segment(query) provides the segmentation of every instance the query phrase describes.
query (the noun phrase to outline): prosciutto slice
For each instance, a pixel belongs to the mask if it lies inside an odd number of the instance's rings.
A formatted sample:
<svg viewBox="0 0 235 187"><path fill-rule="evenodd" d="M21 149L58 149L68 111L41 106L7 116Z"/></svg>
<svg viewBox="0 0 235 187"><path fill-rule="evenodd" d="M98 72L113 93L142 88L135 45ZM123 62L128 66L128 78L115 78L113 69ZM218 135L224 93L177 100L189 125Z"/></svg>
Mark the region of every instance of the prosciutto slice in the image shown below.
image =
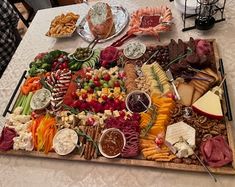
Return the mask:
<svg viewBox="0 0 235 187"><path fill-rule="evenodd" d="M1 151L5 151L9 150L13 148L13 144L14 144L13 138L17 136L17 134L15 130L7 127L4 127L2 131L2 133L0 139L0 149Z"/></svg>
<svg viewBox="0 0 235 187"><path fill-rule="evenodd" d="M225 140L223 136L215 136L217 137L210 138L206 141L202 143L200 148L203 156L204 161L210 166L213 167L221 167L233 161L232 151L229 146L227 142Z"/></svg>

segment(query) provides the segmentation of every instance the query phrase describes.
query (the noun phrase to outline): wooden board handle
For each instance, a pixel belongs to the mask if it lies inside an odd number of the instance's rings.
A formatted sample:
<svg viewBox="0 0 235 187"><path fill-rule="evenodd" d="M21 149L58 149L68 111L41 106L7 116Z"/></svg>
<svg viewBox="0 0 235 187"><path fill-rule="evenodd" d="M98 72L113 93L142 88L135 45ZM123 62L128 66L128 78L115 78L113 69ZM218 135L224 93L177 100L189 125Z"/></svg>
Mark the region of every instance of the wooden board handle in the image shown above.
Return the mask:
<svg viewBox="0 0 235 187"><path fill-rule="evenodd" d="M230 103L229 94L228 92L226 80L225 80L223 84L223 88L224 92L225 102L227 111L226 115L227 115L229 121L232 121L233 120L231 108ZM224 68L222 59L220 57L219 62L219 71L220 71L222 76L224 76L225 72L224 74Z"/></svg>
<svg viewBox="0 0 235 187"><path fill-rule="evenodd" d="M2 115L4 118L8 112L11 112L9 109L12 103L19 88L22 82L25 78L25 76L27 72L26 70L25 70L22 75L13 93L4 111Z"/></svg>

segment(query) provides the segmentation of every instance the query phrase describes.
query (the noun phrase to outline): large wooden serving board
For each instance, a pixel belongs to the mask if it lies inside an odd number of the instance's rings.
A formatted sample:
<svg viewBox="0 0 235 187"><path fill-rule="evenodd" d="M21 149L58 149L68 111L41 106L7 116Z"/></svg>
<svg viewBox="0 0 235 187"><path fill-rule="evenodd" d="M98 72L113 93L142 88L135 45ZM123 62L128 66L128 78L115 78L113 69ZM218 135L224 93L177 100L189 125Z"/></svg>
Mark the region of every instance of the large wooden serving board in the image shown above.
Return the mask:
<svg viewBox="0 0 235 187"><path fill-rule="evenodd" d="M167 169L186 171L201 172L206 172L204 168L202 166L198 165L189 165L181 163L163 162L150 161L143 159L140 158L136 159L128 159L120 158L112 159L108 159L104 157L99 157L96 159L89 160L89 161L82 158L77 154L75 152L69 155L65 156L60 156L53 152L51 152L48 154L44 154L43 152L31 151L32 152L17 150L19 151L11 150L9 151L5 151L7 152L0 151L0 154L8 156L12 155L15 156L33 157L38 158L47 158L64 160L77 161L81 161L91 163L110 164L121 165L130 166L128 167L137 166ZM234 159L235 161L235 151L233 135L232 130L232 122L227 119L226 114L225 116L225 120L226 126L229 145L232 150ZM235 174L235 162L234 160L231 165L232 166L227 167L215 168L210 168L211 172L219 174ZM220 75L220 73L218 69L219 65L219 53L216 42L215 40L209 40L214 43L213 44L216 66L218 74ZM224 98L222 102L223 107L223 111L227 111L227 110Z"/></svg>

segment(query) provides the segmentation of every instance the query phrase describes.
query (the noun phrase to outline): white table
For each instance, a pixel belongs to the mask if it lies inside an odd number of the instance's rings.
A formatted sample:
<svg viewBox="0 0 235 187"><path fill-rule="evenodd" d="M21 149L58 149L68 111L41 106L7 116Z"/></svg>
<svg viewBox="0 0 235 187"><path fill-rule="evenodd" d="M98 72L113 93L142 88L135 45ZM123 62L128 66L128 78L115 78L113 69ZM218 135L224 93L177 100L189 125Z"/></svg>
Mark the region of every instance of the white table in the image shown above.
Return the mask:
<svg viewBox="0 0 235 187"><path fill-rule="evenodd" d="M58 160L0 156L0 186L81 186L148 186L181 187L198 186L213 186L217 187L226 186L235 186L235 176L229 176L217 175L218 180L215 184L207 174L185 172L137 167L129 167L110 165L106 165L76 162ZM70 50L83 45L88 45L77 35L70 39L56 40L45 36L51 21L56 15L66 12L71 11L81 14L81 19L87 12L89 7L85 4L48 9L38 11L34 19L8 67L0 81L0 96L1 100L0 111L1 115L18 81L24 70L28 68L28 65L39 52L55 49L61 49ZM110 4L120 4L127 8L130 13L140 7L151 6L157 6L165 3L171 7L173 12L175 25L172 32L161 36L161 43L168 43L171 38L176 39L180 38L184 40L188 40L190 36L197 38L214 38L217 40L227 75L227 82L233 111L234 111L235 81L235 50L235 38L234 34L235 28L235 1L228 0L226 10L226 21L217 24L212 30L205 32L194 30L182 33L182 23L180 15L174 8L174 4L167 1L169 0L148 0L144 1L138 0L112 0ZM144 40L151 44L157 44L156 40L149 38ZM4 118L0 116L0 121L3 125ZM109 45L111 41L99 46Z"/></svg>

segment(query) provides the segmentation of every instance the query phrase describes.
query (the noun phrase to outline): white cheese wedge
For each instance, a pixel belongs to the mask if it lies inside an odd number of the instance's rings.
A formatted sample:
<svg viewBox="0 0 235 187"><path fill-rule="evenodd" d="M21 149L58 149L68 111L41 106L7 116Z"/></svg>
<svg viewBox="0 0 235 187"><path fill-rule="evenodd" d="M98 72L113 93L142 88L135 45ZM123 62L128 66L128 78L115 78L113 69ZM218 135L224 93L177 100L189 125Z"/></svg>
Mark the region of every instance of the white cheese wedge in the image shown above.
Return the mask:
<svg viewBox="0 0 235 187"><path fill-rule="evenodd" d="M207 117L215 119L221 119L223 118L223 114L220 99L220 97L211 91L208 91L208 92L196 101L192 106L194 110L200 114L201 114Z"/></svg>

